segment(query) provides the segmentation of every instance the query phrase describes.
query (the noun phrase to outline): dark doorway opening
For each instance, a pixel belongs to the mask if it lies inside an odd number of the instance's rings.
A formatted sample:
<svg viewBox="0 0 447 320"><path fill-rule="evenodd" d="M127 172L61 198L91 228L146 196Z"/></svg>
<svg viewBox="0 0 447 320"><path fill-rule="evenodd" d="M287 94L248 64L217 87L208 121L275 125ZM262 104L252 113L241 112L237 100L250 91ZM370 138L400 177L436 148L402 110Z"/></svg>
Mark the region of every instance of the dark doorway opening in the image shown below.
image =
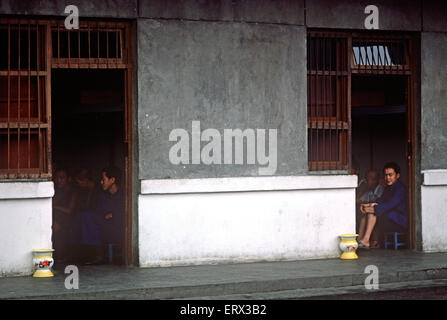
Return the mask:
<svg viewBox="0 0 447 320"><path fill-rule="evenodd" d="M101 70L87 69L82 70L62 69L52 71L52 154L54 169L65 168L71 178L71 184L76 187L76 176L87 169L89 177L95 184L95 188L100 189L100 182L103 168L113 166L119 168L121 172L121 187L125 189L125 130L125 100L124 85L125 77L124 70ZM114 242L114 262L122 263L124 222L122 218ZM87 252L87 247L82 247L86 250L81 252L81 259L88 259L92 252ZM104 258L108 258L108 243L104 243ZM72 249L63 246L61 250L66 251ZM125 212L121 215L124 219ZM123 192L124 198L127 192ZM67 233L72 231L68 228ZM59 244L55 244L56 249Z"/></svg>
<svg viewBox="0 0 447 320"><path fill-rule="evenodd" d="M363 177L368 169L373 168L380 170L386 162L393 161L399 164L401 168L401 180L407 187L408 181L406 153L407 139L407 120L406 116L407 108L407 76L381 76L375 75L373 76L352 76L352 92L351 107L352 123L352 151L353 159L360 165L360 176Z"/></svg>
<svg viewBox="0 0 447 320"><path fill-rule="evenodd" d="M407 157L408 153L409 130L408 101L408 89L409 77L404 75L374 75L352 75L351 100L352 140L352 155L353 167L359 171L359 179L364 178L368 170L373 169L377 170L381 179L380 183L384 185L383 176L383 166L389 162L396 162L400 167L400 181L405 185L407 192L407 203L411 196L411 189L412 179ZM411 207L409 204L408 208L409 220L411 215ZM375 239L381 241L383 239Z"/></svg>

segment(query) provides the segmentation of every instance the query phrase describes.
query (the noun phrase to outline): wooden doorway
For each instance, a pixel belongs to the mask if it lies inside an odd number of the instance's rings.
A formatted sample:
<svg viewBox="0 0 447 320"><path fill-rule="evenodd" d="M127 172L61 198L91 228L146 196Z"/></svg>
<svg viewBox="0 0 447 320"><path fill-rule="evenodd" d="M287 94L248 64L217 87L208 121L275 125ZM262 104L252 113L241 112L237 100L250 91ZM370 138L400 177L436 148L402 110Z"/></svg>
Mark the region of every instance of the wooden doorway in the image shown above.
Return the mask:
<svg viewBox="0 0 447 320"><path fill-rule="evenodd" d="M358 167L352 162L359 162L358 155L356 140L358 134L357 125L365 134L366 138L360 141L367 146L365 153L370 154L361 160L364 167L375 166L380 172L385 162L386 157L391 155L383 154L381 159L372 156L374 141L367 127L374 119L366 119L360 124L355 118L361 113L368 117L368 112L380 122L379 114L388 115L387 119L394 118L395 130L399 137L390 148L399 159L408 193L409 225L409 248L415 248L415 210L414 205L415 193L414 120L414 79L413 36L409 34L386 32L356 32L325 30L309 30L307 41L307 77L308 167L310 171L351 172ZM365 174L366 168L360 174Z"/></svg>
<svg viewBox="0 0 447 320"><path fill-rule="evenodd" d="M83 117L79 114L95 114L99 121L103 120L112 125L115 130L104 151L107 156L103 161L107 164L119 163L122 169L125 198L125 210L122 223L122 260L125 265L132 265L132 195L132 122L131 79L132 72L130 34L130 24L122 22L84 21L80 22L79 29L66 30L63 21L48 21L50 38L48 51L51 55L51 69L57 83L52 85L52 96L61 99L55 87L60 84L71 83L74 89L79 109L75 117ZM57 117L53 121L57 127ZM90 119L90 123L94 125L94 119ZM97 137L101 134L97 132Z"/></svg>

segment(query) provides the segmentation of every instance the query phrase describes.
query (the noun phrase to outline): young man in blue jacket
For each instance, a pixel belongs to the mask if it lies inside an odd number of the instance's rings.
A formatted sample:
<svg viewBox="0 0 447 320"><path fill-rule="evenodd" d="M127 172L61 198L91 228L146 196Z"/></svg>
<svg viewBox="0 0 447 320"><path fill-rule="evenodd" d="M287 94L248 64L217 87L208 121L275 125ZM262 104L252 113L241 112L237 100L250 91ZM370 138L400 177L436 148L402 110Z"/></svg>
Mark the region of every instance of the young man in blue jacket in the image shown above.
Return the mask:
<svg viewBox="0 0 447 320"><path fill-rule="evenodd" d="M370 248L370 237L376 223L380 223L382 232L406 232L408 225L408 220L406 194L405 186L399 181L400 175L400 166L393 162L390 162L384 165L384 171L386 187L381 197L376 202L372 203L362 204L360 208L362 215L360 223L358 243L360 248Z"/></svg>

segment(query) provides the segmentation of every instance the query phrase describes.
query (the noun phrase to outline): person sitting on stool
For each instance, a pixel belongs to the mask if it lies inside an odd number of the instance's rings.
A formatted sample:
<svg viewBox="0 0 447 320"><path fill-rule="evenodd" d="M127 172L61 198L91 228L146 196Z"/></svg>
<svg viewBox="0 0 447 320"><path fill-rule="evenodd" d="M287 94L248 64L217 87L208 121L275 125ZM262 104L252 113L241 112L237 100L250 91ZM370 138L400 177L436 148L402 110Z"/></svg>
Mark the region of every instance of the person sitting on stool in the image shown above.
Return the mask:
<svg viewBox="0 0 447 320"><path fill-rule="evenodd" d="M405 233L408 226L408 219L406 197L406 190L404 185L399 181L400 175L400 166L394 162L389 162L383 167L386 185L383 194L376 202L363 204L360 207L362 217L360 222L358 242L360 248L370 248L370 237L376 223L380 224L381 232L400 232Z"/></svg>

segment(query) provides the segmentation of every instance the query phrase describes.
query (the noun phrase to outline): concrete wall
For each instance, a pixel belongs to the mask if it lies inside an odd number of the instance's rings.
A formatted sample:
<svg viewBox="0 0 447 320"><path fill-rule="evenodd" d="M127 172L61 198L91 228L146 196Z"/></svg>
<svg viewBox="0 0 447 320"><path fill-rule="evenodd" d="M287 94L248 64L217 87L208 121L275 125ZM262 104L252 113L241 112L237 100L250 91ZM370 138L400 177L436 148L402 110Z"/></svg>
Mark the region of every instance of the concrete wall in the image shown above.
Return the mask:
<svg viewBox="0 0 447 320"><path fill-rule="evenodd" d="M421 162L422 170L433 169L443 169L447 168L447 159L445 156L447 152L447 91L446 87L447 79L447 72L439 72L445 69L447 53L447 33L423 32L421 35L421 118L421 135L422 139Z"/></svg>
<svg viewBox="0 0 447 320"><path fill-rule="evenodd" d="M0 182L0 233L1 237L0 246L0 276L21 275L27 275L33 273L32 256L32 250L52 248L51 237L52 232L51 228L52 222L52 202L51 197L54 195L53 182Z"/></svg>
<svg viewBox="0 0 447 320"><path fill-rule="evenodd" d="M241 262L339 257L338 234L355 232L355 188L357 184L357 176L337 176L261 177L172 180L147 180L142 182L142 193L139 197L139 247L140 266L165 266L225 262Z"/></svg>
<svg viewBox="0 0 447 320"><path fill-rule="evenodd" d="M421 30L421 6L419 0L381 0L369 1L359 0L355 1L351 0L314 0L310 1L306 1L306 25L311 28L333 28L356 29L365 30L365 18L370 14L365 14L365 8L369 5L375 5L379 11L379 30L397 30L416 31Z"/></svg>
<svg viewBox="0 0 447 320"><path fill-rule="evenodd" d="M237 21L267 23L293 24L298 25L304 25L304 0L278 0L274 1L268 0L205 0L198 1L184 0L165 0L161 1L145 0L139 0L139 13L140 17L151 18L178 19L220 21Z"/></svg>
<svg viewBox="0 0 447 320"><path fill-rule="evenodd" d="M447 170L423 170L424 180L421 190L422 213L422 217L421 221L422 225L422 245L424 251L429 252L447 252L447 238L446 234L447 218L446 212L447 202Z"/></svg>
<svg viewBox="0 0 447 320"><path fill-rule="evenodd" d="M182 128L191 133L192 120L200 121L201 129L215 128L223 135L223 129L278 129L277 175L295 175L307 171L306 96L306 32L304 27L262 24L179 21L160 21L141 18L138 22L138 112L140 167L140 179L161 178L186 178L258 175L258 165L207 165L203 164L173 165L169 159L169 150L176 142L169 142L169 134L173 129Z"/></svg>
<svg viewBox="0 0 447 320"><path fill-rule="evenodd" d="M137 18L137 4L138 0L103 0L99 1L87 0L19 0L2 0L0 3L0 14L40 15L49 16L68 16L65 12L65 7L69 5L76 5L79 10L79 16L81 20L84 17L97 17L120 18Z"/></svg>

